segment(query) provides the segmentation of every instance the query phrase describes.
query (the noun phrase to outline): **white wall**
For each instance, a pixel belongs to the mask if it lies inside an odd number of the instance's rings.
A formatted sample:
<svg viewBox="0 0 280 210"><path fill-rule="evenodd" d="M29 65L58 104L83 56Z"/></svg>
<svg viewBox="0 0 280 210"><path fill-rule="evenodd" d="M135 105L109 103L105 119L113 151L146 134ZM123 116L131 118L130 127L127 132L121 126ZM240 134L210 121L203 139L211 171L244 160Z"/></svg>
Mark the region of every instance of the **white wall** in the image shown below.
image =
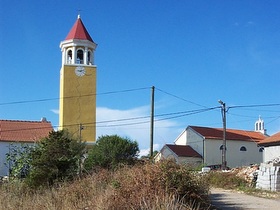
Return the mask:
<svg viewBox="0 0 280 210"><path fill-rule="evenodd" d="M173 159L177 162L178 162L177 157L175 157L174 153L169 149L167 148L169 147L164 146L162 150L157 154L155 158L155 162L159 161L163 159Z"/></svg>
<svg viewBox="0 0 280 210"><path fill-rule="evenodd" d="M236 167L243 166L247 166L251 164L259 164L262 162L263 152L259 152L259 148L255 142L244 141L228 140L226 142L226 156L227 166L231 168ZM222 140L215 140L209 139L205 141L205 164L208 165L214 165L221 164L222 162L222 150L220 150L220 146L222 145ZM247 151L239 151L242 146L246 147Z"/></svg>
<svg viewBox="0 0 280 210"><path fill-rule="evenodd" d="M0 142L0 177L5 176L9 175L8 174L8 170L9 170L7 165L5 165L6 161L6 154L9 153L9 143L7 142Z"/></svg>
<svg viewBox="0 0 280 210"><path fill-rule="evenodd" d="M187 145L187 141L186 143L187 140L186 133L187 135L186 130L186 129L175 139L174 144L177 145Z"/></svg>
<svg viewBox="0 0 280 210"><path fill-rule="evenodd" d="M204 154L203 150L204 146L203 147L204 142L204 138L192 129L190 128L188 128L187 131L187 145L189 145L197 152L202 156L204 155L203 152Z"/></svg>
<svg viewBox="0 0 280 210"><path fill-rule="evenodd" d="M274 146L264 147L264 158L263 162L271 161L272 160L278 157L280 157L280 145L276 146Z"/></svg>
<svg viewBox="0 0 280 210"><path fill-rule="evenodd" d="M202 159L198 157L179 157L178 163L179 162L180 164L184 164L194 167L200 166L202 163Z"/></svg>

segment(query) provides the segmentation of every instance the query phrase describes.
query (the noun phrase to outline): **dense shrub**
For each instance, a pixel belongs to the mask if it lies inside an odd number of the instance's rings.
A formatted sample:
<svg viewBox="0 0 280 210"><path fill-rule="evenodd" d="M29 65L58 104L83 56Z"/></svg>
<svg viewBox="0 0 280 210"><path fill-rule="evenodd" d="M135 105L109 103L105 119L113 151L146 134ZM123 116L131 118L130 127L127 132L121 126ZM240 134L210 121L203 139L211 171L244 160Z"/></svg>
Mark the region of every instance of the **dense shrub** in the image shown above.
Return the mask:
<svg viewBox="0 0 280 210"><path fill-rule="evenodd" d="M102 136L98 138L96 142L89 151L87 159L85 161L84 166L87 171L89 171L97 167L109 169L113 169L121 164L128 165L133 165L135 162L139 152L138 143L127 138L123 138L116 135L106 136Z"/></svg>
<svg viewBox="0 0 280 210"><path fill-rule="evenodd" d="M50 186L57 182L65 181L74 177L78 174L79 165L79 161L80 161L84 152L85 144L76 139L73 139L68 132L63 130L61 131L54 131L50 132L49 136L43 139L39 142L31 153L30 172L27 177L26 181L30 186L35 187L45 185Z"/></svg>
<svg viewBox="0 0 280 210"><path fill-rule="evenodd" d="M162 210L177 209L181 210L200 209L208 209L207 197L208 187L206 176L201 176L192 172L186 167L177 165L172 162L163 162L155 164L149 162L132 166L122 167L115 171L102 169L95 173L72 182L63 183L60 188L49 188L34 194L28 193L28 189L19 189L19 186L12 185L9 187L0 186L0 196L4 199L0 199L0 210L18 209L19 205L22 210L49 209L121 209Z"/></svg>

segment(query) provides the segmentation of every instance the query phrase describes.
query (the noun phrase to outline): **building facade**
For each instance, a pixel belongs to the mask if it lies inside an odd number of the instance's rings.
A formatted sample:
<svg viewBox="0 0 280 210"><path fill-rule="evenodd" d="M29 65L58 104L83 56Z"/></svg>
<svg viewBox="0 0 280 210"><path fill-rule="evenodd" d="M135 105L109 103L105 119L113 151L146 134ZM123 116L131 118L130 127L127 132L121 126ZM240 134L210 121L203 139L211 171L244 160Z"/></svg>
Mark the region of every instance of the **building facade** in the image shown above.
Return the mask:
<svg viewBox="0 0 280 210"><path fill-rule="evenodd" d="M6 155L10 153L12 147L20 147L24 144L33 145L38 141L43 138L48 136L53 129L51 123L44 118L40 121L30 121L8 120L0 120L0 177L9 175L9 169L11 163L7 162Z"/></svg>

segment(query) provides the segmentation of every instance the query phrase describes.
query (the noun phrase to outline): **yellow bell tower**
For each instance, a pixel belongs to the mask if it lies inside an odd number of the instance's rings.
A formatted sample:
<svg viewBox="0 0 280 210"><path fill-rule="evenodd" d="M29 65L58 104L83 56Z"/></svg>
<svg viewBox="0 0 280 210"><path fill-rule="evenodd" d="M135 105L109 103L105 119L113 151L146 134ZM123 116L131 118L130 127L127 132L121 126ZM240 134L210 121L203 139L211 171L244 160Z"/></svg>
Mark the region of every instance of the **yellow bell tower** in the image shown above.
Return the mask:
<svg viewBox="0 0 280 210"><path fill-rule="evenodd" d="M97 46L97 45L92 39L85 27L79 15L75 23L64 41L59 44L62 52L62 65L60 73L60 94L59 117L59 123L60 129L66 129L76 137L80 137L88 143L93 143L96 139L96 67L94 64L94 52Z"/></svg>

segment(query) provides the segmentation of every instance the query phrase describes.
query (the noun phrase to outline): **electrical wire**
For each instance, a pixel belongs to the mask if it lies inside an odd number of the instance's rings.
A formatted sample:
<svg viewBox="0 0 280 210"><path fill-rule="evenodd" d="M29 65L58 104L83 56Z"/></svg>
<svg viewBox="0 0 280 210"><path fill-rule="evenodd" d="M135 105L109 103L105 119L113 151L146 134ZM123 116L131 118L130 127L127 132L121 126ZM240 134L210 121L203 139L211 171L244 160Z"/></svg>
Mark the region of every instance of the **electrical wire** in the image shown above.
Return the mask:
<svg viewBox="0 0 280 210"><path fill-rule="evenodd" d="M173 97L189 103L202 107L207 108L209 108L205 106L191 101L189 100L187 100L183 98L167 92L158 88L155 89L157 90Z"/></svg>
<svg viewBox="0 0 280 210"><path fill-rule="evenodd" d="M100 93L94 94L87 94L83 95L71 96L60 98L61 97L55 98L38 99L32 100L26 100L20 101L6 102L0 103L0 106L7 105L23 104L28 103L44 102L49 101L64 99L71 99L79 97L86 97L96 95L103 95L114 94L121 93L132 92L142 90L148 89L151 87L144 87L140 88L128 89L123 90L113 91Z"/></svg>

